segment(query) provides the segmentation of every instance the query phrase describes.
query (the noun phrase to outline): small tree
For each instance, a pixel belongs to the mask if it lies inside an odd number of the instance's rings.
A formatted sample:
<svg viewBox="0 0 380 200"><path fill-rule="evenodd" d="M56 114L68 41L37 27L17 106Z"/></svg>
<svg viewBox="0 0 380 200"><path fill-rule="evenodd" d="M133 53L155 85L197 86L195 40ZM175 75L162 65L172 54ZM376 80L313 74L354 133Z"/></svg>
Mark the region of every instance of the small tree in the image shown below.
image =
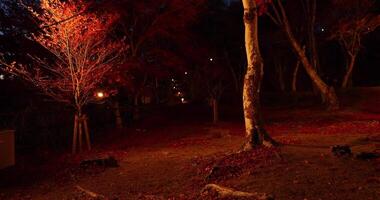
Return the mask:
<svg viewBox="0 0 380 200"><path fill-rule="evenodd" d="M40 21L41 33L35 34L31 37L52 54L47 58L32 57L35 62L31 65L22 65L15 62L8 64L3 61L1 63L6 65L6 71L31 83L46 95L58 102L64 103L73 107L76 113L75 115L73 139L73 145L72 150L74 154L77 150L77 142L79 138L79 149L82 150L82 129L84 130L88 149L91 149L87 124L87 120L86 116L83 112L83 107L95 99L95 92L105 75L109 72L120 56L121 49L117 42L108 41L107 32L110 28L117 17L114 15L102 13L103 14L91 13L88 10L88 6L85 1L77 0L69 0L65 1L55 0L40 0L40 9L35 9L31 7L27 7L34 17Z"/></svg>
<svg viewBox="0 0 380 200"><path fill-rule="evenodd" d="M227 66L221 62L221 60L214 58L208 58L204 56L212 49L208 48L205 48L204 51L200 50L197 55L198 58L202 58L197 60L197 66L193 73L196 74L191 77L191 81L197 82L198 89L204 92L212 111L213 124L219 122L219 102L227 85L230 80L230 75ZM204 52L202 56L200 52ZM194 58L195 61L197 58Z"/></svg>
<svg viewBox="0 0 380 200"><path fill-rule="evenodd" d="M345 51L346 63L346 70L342 79L341 86L343 89L347 88L349 81L352 76L352 72L359 52L361 47L361 40L363 36L373 31L380 26L380 16L377 14L371 12L371 10L374 6L375 2L371 0L363 0L359 1L353 0L349 1L335 0L333 3L334 12L332 12L334 16L330 16L330 20L335 18L333 27L330 33L330 39L336 39L340 44Z"/></svg>

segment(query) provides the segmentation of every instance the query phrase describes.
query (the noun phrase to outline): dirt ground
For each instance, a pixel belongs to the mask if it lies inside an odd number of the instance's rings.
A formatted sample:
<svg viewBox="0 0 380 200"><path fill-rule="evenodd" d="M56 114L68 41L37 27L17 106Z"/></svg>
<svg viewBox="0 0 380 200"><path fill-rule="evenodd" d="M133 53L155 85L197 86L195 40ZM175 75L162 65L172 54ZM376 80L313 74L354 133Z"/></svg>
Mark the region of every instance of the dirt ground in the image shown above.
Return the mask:
<svg viewBox="0 0 380 200"><path fill-rule="evenodd" d="M352 106L346 106L341 110L333 113L316 108L275 108L265 110L265 116L268 131L283 145L273 153L267 153L271 150L262 149L256 150L243 158L233 153L239 150L244 140L244 131L242 122L222 122L217 125L205 123L174 123L165 127L146 129L127 129L102 141L98 141L94 150L77 156L41 154L40 158L55 157L47 162L33 161L34 167L23 165L0 172L0 199L91 199L91 191L104 199L204 199L199 193L206 184L212 183L242 191L272 194L276 199L307 200L380 199L380 159L362 160L355 157L362 152L380 152L380 106L376 106L380 100L375 98L371 99L357 98L361 101L349 102ZM119 167L111 168L99 167L81 168L79 164L81 160L101 156L113 156L119 163ZM330 151L333 145L349 145L353 152L352 156L335 157ZM210 173L216 166L222 169L220 173L215 173L210 179Z"/></svg>

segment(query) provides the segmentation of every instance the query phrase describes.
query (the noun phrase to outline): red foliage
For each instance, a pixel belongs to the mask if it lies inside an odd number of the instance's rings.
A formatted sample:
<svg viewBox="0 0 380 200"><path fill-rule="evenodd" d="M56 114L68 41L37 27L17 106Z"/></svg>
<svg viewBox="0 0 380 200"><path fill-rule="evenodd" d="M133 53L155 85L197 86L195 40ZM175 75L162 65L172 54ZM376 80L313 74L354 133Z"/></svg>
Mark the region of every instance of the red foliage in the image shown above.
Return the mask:
<svg viewBox="0 0 380 200"><path fill-rule="evenodd" d="M39 89L46 95L57 101L63 102L73 106L80 112L81 108L89 102L94 99L93 94L107 73L114 67L122 49L120 42L116 42L109 39L108 32L119 17L113 13L108 13L96 14L88 11L89 6L86 1L80 0L69 0L65 1L55 0L40 0L40 10L36 10L31 7L27 7L31 15L37 18L40 22L41 33L33 35L33 39L45 48L51 55L50 59L34 57L35 62L33 67L25 65L22 66L15 63L7 65L9 72L22 78L30 82Z"/></svg>
<svg viewBox="0 0 380 200"><path fill-rule="evenodd" d="M261 15L265 14L268 10L269 3L270 5L272 2L272 0L256 0L256 2L258 9L258 14Z"/></svg>

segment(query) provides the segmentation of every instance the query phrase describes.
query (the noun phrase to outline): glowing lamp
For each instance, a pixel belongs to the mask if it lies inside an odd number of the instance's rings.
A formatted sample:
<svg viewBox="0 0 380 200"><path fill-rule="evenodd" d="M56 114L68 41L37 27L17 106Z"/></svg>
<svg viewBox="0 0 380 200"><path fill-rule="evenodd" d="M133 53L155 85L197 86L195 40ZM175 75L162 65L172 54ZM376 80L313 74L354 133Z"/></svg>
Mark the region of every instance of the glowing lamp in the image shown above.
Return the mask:
<svg viewBox="0 0 380 200"><path fill-rule="evenodd" d="M104 96L105 96L103 92L97 92L96 94L97 98L104 98Z"/></svg>

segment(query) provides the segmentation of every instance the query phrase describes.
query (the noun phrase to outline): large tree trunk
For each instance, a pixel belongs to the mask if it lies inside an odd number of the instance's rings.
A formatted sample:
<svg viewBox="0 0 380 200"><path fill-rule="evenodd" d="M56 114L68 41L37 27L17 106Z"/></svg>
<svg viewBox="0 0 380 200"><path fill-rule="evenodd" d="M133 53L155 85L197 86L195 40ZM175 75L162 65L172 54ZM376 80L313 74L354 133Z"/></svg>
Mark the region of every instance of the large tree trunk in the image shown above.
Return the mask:
<svg viewBox="0 0 380 200"><path fill-rule="evenodd" d="M256 3L254 0L242 0L244 8L245 39L245 43L247 59L247 70L244 78L243 95L243 103L245 122L247 140L243 150L250 150L255 146L263 144L263 141L268 141L268 144L275 144L274 140L268 135L264 128L261 116L260 103L260 88L263 75L263 61L259 50L258 33L258 17Z"/></svg>
<svg viewBox="0 0 380 200"><path fill-rule="evenodd" d="M349 81L352 75L352 73L356 60L356 55L352 55L351 57L350 55L350 60L348 65L347 70L344 76L341 87L343 88L341 89L346 89Z"/></svg>
<svg viewBox="0 0 380 200"><path fill-rule="evenodd" d="M281 2L282 1L277 1L281 12L284 29L288 39L292 47L307 73L313 82L313 83L318 89L321 95L324 102L328 105L328 109L330 110L334 110L339 109L339 104L335 91L333 87L329 87L320 77L311 63L307 57L305 52L302 48L301 46L295 38L290 27L290 24L287 18L285 10Z"/></svg>

